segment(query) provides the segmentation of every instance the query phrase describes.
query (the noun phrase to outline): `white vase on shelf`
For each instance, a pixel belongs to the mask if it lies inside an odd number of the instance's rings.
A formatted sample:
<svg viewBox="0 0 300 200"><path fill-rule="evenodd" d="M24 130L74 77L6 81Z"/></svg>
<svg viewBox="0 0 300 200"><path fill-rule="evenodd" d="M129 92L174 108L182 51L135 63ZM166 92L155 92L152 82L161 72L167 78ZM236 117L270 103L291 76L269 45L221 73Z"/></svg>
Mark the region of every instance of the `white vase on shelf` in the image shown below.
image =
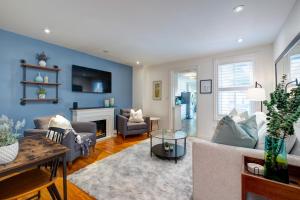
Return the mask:
<svg viewBox="0 0 300 200"><path fill-rule="evenodd" d="M39 63L40 66L45 67L46 67L46 61L42 60L40 60Z"/></svg>
<svg viewBox="0 0 300 200"><path fill-rule="evenodd" d="M45 99L46 98L46 94L38 94L38 99Z"/></svg>

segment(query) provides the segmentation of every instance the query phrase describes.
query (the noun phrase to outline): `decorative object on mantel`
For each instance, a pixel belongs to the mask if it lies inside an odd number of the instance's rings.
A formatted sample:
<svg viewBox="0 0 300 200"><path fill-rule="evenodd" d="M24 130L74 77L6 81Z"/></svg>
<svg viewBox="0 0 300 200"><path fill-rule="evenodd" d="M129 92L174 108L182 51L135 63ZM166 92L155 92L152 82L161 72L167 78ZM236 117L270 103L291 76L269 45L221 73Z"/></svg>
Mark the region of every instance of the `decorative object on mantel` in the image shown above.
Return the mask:
<svg viewBox="0 0 300 200"><path fill-rule="evenodd" d="M266 106L268 111L267 115L268 127L268 134L265 139L265 168L264 175L266 178L286 183L289 183L288 168L287 156L286 147L286 140L294 136L294 123L297 122L300 116L300 86L298 85L290 90L290 93L286 89L286 84L287 76L283 74L281 83L278 84L274 92L270 94L270 101L264 101L264 105Z"/></svg>
<svg viewBox="0 0 300 200"><path fill-rule="evenodd" d="M48 83L49 82L49 78L46 74L44 77L44 83Z"/></svg>
<svg viewBox="0 0 300 200"><path fill-rule="evenodd" d="M162 82L161 80L159 81L153 81L153 85L152 98L154 100L161 100L162 98Z"/></svg>
<svg viewBox="0 0 300 200"><path fill-rule="evenodd" d="M59 85L61 85L58 81L58 74L61 69L57 66L54 65L51 69L51 67L42 67L38 65L28 64L26 62L23 58L20 62L20 65L23 69L23 80L20 82L23 86L23 96L20 100L20 104L22 105L26 105L26 103L31 103L44 102L44 103L51 102L55 104L59 103L58 102L58 89ZM54 87L55 89L55 97L53 98L27 98L27 85L50 87ZM57 75L56 76L55 80L57 81L51 83L47 82L47 77L49 76L45 75L45 76L46 81L42 80L41 82L31 81L27 80L27 69L29 68L35 70L41 70L47 72L53 72ZM43 79L42 76L41 79Z"/></svg>
<svg viewBox="0 0 300 200"><path fill-rule="evenodd" d="M109 103L110 107L113 107L114 105L114 98L112 98L114 97L110 98Z"/></svg>
<svg viewBox="0 0 300 200"><path fill-rule="evenodd" d="M105 99L107 100L104 100L104 107L108 108L109 106L110 108L110 103L109 99Z"/></svg>
<svg viewBox="0 0 300 200"><path fill-rule="evenodd" d="M38 99L45 99L46 97L47 92L45 88L41 87L39 87L38 91L37 89Z"/></svg>
<svg viewBox="0 0 300 200"><path fill-rule="evenodd" d="M255 82L255 88L252 88L248 89L247 94L247 99L250 101L254 101L261 102L261 112L263 112L263 101L267 100L266 99L266 94L265 90L262 86L262 85L257 82Z"/></svg>
<svg viewBox="0 0 300 200"><path fill-rule="evenodd" d="M40 83L44 82L43 78L40 73L39 71L37 75L35 78L35 82Z"/></svg>
<svg viewBox="0 0 300 200"><path fill-rule="evenodd" d="M212 94L212 80L210 79L206 79L208 80L200 80L200 94Z"/></svg>
<svg viewBox="0 0 300 200"><path fill-rule="evenodd" d="M18 135L18 131L25 126L25 122L24 118L22 121L17 121L15 125L14 126L13 120L4 115L3 114L0 118L0 165L2 164L6 164L12 161L16 158L19 151Z"/></svg>
<svg viewBox="0 0 300 200"><path fill-rule="evenodd" d="M45 53L44 54L44 50L43 52L39 54L39 52L36 56L37 61L38 59L38 64L43 67L46 67L47 63L46 63L49 58L50 57L47 57Z"/></svg>
<svg viewBox="0 0 300 200"><path fill-rule="evenodd" d="M73 109L78 109L78 102L73 102Z"/></svg>

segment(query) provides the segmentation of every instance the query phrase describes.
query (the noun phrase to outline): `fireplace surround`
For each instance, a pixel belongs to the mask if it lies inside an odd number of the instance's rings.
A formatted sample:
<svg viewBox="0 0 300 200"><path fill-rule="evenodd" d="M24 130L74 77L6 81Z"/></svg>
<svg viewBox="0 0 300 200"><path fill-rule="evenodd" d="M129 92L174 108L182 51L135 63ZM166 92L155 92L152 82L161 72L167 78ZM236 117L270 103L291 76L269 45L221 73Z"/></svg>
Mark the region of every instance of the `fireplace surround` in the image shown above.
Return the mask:
<svg viewBox="0 0 300 200"><path fill-rule="evenodd" d="M114 108L93 107L91 108L83 108L71 109L72 115L72 120L76 122L95 122L97 125L97 140L99 140L107 138L112 137L114 133Z"/></svg>

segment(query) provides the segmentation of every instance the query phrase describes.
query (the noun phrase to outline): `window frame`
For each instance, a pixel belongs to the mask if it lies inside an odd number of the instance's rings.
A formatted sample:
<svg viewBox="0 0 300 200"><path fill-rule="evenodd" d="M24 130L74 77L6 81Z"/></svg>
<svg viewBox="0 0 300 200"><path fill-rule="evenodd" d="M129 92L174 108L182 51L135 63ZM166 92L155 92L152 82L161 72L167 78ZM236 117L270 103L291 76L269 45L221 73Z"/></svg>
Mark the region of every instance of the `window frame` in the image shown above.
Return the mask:
<svg viewBox="0 0 300 200"><path fill-rule="evenodd" d="M299 53L292 55L288 57L288 63L289 61L288 66L288 81L295 81L295 79L292 79L292 57L295 57L300 59L300 53ZM300 62L298 63L297 63L300 67ZM299 80L299 78L297 77L295 78L298 78L298 82ZM293 85L295 85L294 83Z"/></svg>
<svg viewBox="0 0 300 200"><path fill-rule="evenodd" d="M214 98L214 120L219 121L222 117L226 116L218 113L218 97L219 91L231 91L243 89L246 90L249 88L254 87L255 84L256 59L254 54L250 54L248 55L234 56L214 59ZM242 62L251 62L253 63L252 76L252 82L250 86L244 87L243 86L239 87L233 87L221 90L219 90L219 86L218 81L219 80L218 75L219 75L218 70L218 66L221 65L231 64L235 63L239 63ZM256 106L255 102L250 102L250 114L255 112Z"/></svg>

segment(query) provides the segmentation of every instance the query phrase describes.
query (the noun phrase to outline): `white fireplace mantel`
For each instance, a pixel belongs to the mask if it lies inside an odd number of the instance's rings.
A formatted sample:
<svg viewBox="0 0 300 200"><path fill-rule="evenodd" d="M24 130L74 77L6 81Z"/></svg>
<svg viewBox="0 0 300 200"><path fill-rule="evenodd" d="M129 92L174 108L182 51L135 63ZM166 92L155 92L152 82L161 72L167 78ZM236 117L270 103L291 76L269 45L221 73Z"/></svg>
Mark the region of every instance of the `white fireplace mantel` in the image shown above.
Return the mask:
<svg viewBox="0 0 300 200"><path fill-rule="evenodd" d="M106 120L106 136L105 138L113 136L114 132L114 108L82 108L78 109L72 109L72 120L75 122L89 122L101 120Z"/></svg>

